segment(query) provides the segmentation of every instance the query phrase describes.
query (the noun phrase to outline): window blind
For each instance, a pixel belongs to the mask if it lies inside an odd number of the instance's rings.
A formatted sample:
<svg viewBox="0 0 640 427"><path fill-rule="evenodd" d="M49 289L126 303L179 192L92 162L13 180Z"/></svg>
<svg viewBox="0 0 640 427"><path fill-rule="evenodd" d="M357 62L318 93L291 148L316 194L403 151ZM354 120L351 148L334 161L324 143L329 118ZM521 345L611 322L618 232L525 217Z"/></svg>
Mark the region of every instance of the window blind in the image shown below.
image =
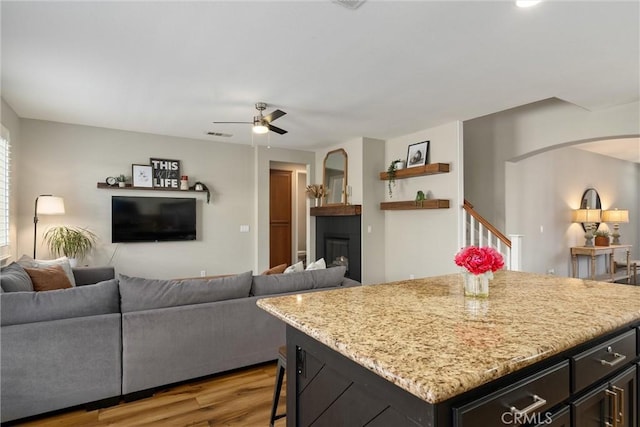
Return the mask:
<svg viewBox="0 0 640 427"><path fill-rule="evenodd" d="M9 199L10 159L10 142L8 130L3 126L2 126L0 138L0 247L4 247L8 246L10 242L9 233Z"/></svg>

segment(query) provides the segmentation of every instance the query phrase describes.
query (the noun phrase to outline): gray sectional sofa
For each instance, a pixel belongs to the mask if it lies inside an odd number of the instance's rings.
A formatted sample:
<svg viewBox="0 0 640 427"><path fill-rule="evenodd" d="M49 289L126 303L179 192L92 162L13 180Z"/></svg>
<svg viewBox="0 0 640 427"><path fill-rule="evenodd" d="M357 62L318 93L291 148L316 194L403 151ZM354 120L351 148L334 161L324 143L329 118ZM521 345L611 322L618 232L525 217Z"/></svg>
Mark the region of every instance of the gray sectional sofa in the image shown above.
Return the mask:
<svg viewBox="0 0 640 427"><path fill-rule="evenodd" d="M115 275L112 268L74 270L77 286L73 288L42 292L3 292L0 296L0 315L1 422L8 421L76 405L115 397L121 395L121 320L118 284L116 280L107 280L97 284L87 285Z"/></svg>
<svg viewBox="0 0 640 427"><path fill-rule="evenodd" d="M8 421L95 401L146 394L157 387L277 359L278 347L285 344L285 325L257 307L258 298L360 285L344 276L344 267L269 276L253 276L251 272L216 279L156 280L119 276L119 280L103 280L115 277L112 269L74 270L77 288L43 292L5 292L1 294L1 421ZM100 279L102 283L87 285Z"/></svg>

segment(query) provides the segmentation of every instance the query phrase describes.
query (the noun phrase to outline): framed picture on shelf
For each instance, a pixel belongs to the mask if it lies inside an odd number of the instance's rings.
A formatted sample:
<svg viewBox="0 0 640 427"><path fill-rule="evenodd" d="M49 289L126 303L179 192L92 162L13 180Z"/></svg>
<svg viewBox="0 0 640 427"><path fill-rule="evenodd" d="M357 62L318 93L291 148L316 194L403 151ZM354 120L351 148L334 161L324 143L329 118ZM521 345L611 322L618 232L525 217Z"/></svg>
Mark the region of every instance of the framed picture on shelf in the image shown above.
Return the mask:
<svg viewBox="0 0 640 427"><path fill-rule="evenodd" d="M421 142L409 145L408 149L407 162L407 167L410 168L410 167L423 166L429 163L429 158L430 140Z"/></svg>
<svg viewBox="0 0 640 427"><path fill-rule="evenodd" d="M153 188L152 173L152 166L150 165L132 164L132 187Z"/></svg>
<svg viewBox="0 0 640 427"><path fill-rule="evenodd" d="M152 169L152 183L153 187L175 189L179 189L180 177L181 177L180 170L180 160L169 159L151 158L150 162Z"/></svg>

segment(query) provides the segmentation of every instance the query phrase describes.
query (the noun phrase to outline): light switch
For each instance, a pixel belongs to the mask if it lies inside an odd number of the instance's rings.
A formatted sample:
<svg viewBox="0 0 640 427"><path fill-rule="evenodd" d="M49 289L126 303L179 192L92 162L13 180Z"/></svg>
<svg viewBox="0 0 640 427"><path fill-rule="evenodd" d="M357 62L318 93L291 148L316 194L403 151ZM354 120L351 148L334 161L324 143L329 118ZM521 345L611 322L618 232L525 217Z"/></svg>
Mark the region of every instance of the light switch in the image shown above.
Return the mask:
<svg viewBox="0 0 640 427"><path fill-rule="evenodd" d="M243 233L249 232L250 228L249 229L249 225L240 225L240 232L244 232Z"/></svg>

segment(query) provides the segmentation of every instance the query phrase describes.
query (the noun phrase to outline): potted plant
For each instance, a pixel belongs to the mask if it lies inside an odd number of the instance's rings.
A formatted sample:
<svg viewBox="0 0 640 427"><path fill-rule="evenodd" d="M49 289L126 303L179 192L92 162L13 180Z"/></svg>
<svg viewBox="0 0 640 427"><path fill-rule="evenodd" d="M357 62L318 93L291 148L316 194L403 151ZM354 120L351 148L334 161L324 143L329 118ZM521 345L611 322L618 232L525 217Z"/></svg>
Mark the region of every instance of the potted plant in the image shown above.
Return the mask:
<svg viewBox="0 0 640 427"><path fill-rule="evenodd" d="M392 161L388 167L387 173L389 196L392 197L392 188L395 184L396 171L404 168L404 163L401 159L397 159Z"/></svg>
<svg viewBox="0 0 640 427"><path fill-rule="evenodd" d="M48 229L44 236L44 239L51 253L57 256L63 255L68 257L72 266L77 265L77 261L81 259L91 251L96 243L97 237L93 232L85 228L65 226L58 226Z"/></svg>
<svg viewBox="0 0 640 427"><path fill-rule="evenodd" d="M610 243L609 237L610 233L607 231L603 230L599 230L594 233L595 239L595 246L609 246L609 241Z"/></svg>
<svg viewBox="0 0 640 427"><path fill-rule="evenodd" d="M125 187L127 178L126 177L124 174L121 174L115 178L118 183L119 187Z"/></svg>

